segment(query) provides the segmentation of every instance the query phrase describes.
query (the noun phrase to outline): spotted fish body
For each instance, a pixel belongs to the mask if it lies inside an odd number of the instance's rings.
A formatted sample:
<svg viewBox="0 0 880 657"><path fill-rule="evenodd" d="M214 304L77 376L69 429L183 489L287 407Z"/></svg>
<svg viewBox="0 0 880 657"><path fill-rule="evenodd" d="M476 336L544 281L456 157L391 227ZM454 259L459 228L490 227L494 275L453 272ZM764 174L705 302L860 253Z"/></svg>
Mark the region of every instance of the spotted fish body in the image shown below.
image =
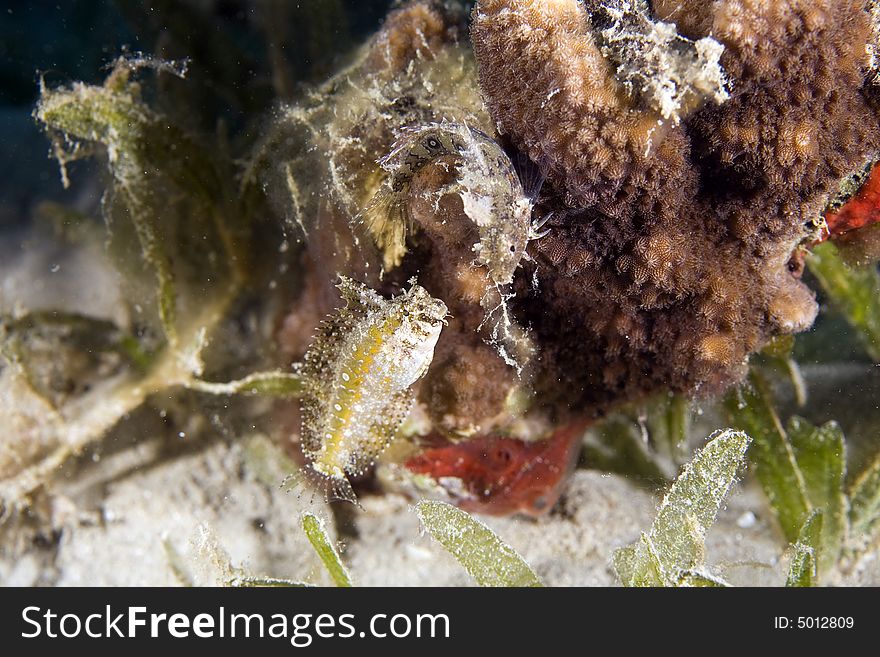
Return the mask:
<svg viewBox="0 0 880 657"><path fill-rule="evenodd" d="M443 157L451 156L455 158L459 175L458 180L443 191L457 193L461 196L466 214L477 227L479 240L474 249L477 260L487 268L493 281L500 286L509 283L524 254L528 242L532 235L531 218L532 202L523 187L510 159L497 142L481 131L460 123L446 122L429 124L402 131L391 152L378 162L389 174L363 214L366 227L385 254L385 265L390 268L398 264L405 250L405 237L414 227L408 211L409 194L414 176L425 167Z"/></svg>
<svg viewBox="0 0 880 657"><path fill-rule="evenodd" d="M445 304L429 295L425 289L413 283L409 290L396 298L386 300L364 285L342 276L339 286L346 304L320 326L318 335L307 353L301 371L307 391L302 400L301 444L311 472L328 483L333 497L356 502L347 477L360 474L393 439L415 400L411 386L427 372L447 311Z"/></svg>

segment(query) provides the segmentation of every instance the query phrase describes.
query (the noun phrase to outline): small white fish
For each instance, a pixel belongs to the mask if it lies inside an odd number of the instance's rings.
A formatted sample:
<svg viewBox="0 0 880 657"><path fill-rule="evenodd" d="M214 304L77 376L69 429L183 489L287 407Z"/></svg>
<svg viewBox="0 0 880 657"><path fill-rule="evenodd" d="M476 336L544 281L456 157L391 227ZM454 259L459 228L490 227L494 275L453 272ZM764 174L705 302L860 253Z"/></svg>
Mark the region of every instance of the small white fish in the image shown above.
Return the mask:
<svg viewBox="0 0 880 657"><path fill-rule="evenodd" d="M346 304L323 322L300 370L306 391L301 401L302 415L301 447L309 462L305 471L327 485L328 496L356 503L356 498L347 477L361 474L390 443L412 407L414 396L411 386L427 372L447 313L446 305L412 280L408 291L390 300L385 299L366 286L341 276L339 286Z"/></svg>

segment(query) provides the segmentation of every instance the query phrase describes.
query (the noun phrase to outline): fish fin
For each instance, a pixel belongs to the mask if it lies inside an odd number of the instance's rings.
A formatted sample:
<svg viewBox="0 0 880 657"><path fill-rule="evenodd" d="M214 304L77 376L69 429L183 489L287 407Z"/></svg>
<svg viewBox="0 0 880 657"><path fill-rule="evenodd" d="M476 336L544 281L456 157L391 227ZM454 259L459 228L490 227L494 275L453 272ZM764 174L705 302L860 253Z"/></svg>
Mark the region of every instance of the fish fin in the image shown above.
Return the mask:
<svg viewBox="0 0 880 657"><path fill-rule="evenodd" d="M328 478L328 487L325 498L327 502L335 500L348 502L363 510L363 508L359 502L349 481L343 477L337 477L333 478Z"/></svg>
<svg viewBox="0 0 880 657"><path fill-rule="evenodd" d="M500 135L497 141L509 158L522 186L525 197L534 204L537 200L546 178L546 167L530 158L527 154L517 148L506 135Z"/></svg>
<svg viewBox="0 0 880 657"><path fill-rule="evenodd" d="M365 430L370 439L362 441L357 452L351 455L350 466L345 470L351 474L360 475L372 466L379 454L383 452L395 438L400 427L410 412L415 401L415 397L411 389L405 389L394 394L387 402L379 419Z"/></svg>
<svg viewBox="0 0 880 657"><path fill-rule="evenodd" d="M312 460L320 451L325 433L322 420L324 407L322 401L325 394L322 390L316 388L315 393L300 399L301 424L300 431L300 447L305 457Z"/></svg>
<svg viewBox="0 0 880 657"><path fill-rule="evenodd" d="M530 241L540 239L551 233L551 228L543 229L544 225L552 218L554 213L551 212L534 221L530 224L528 240Z"/></svg>
<svg viewBox="0 0 880 657"><path fill-rule="evenodd" d="M280 488L288 493L295 493L298 500L302 500L304 495L308 495L308 501L309 505L313 505L315 501L315 496L320 492L319 487L314 485L314 481L316 473L310 473L308 468L301 468L286 476L281 483Z"/></svg>
<svg viewBox="0 0 880 657"><path fill-rule="evenodd" d="M379 189L364 209L356 218L364 227L381 253L385 269L390 270L398 266L406 252L406 238L412 227L412 222L408 212L406 193L394 192L386 181Z"/></svg>
<svg viewBox="0 0 880 657"><path fill-rule="evenodd" d="M336 477L330 476L317 470L312 463L307 463L301 469L285 478L282 487L289 492L297 491L298 497L302 497L304 492L310 492L310 502L313 503L315 494L320 493L326 503L335 500L349 502L362 509L355 493L349 481L344 477Z"/></svg>
<svg viewBox="0 0 880 657"><path fill-rule="evenodd" d="M545 181L546 176L542 168L521 151L516 150L511 157L511 161L522 185L526 198L533 202L537 199Z"/></svg>
<svg viewBox="0 0 880 657"><path fill-rule="evenodd" d="M320 395L324 392L322 382L333 380L345 340L358 328L369 314L385 309L388 303L377 293L365 285L340 274L337 286L345 303L343 307L338 308L319 323L314 332L311 343L302 360L297 367L305 382L306 392L304 399Z"/></svg>

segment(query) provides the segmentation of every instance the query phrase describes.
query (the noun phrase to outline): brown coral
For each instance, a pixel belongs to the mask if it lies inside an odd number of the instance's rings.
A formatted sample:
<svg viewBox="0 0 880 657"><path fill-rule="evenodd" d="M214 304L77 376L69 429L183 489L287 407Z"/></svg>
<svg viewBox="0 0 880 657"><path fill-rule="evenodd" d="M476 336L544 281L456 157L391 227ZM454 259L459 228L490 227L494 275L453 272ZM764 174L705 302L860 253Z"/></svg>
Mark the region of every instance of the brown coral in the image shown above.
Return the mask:
<svg viewBox="0 0 880 657"><path fill-rule="evenodd" d="M730 101L716 108L708 108L692 121L693 134L702 146L705 167L716 179L751 190L760 189L783 197L795 194L794 203L829 192L829 184L837 181L861 162L866 148L876 148L878 141L876 118L861 92L867 69L866 45L870 35L870 25L863 1L851 0L816 2L812 0L761 1L755 0L728 0L717 5L711 32L727 47L722 60L729 75L736 81ZM771 215L766 217L772 229L782 228Z"/></svg>
<svg viewBox="0 0 880 657"><path fill-rule="evenodd" d="M434 54L444 45L458 40L459 26L444 10L440 3L432 2L417 2L391 13L373 43L366 64L376 72L384 72L392 75L404 69L409 62L418 58L433 58Z"/></svg>
<svg viewBox="0 0 880 657"><path fill-rule="evenodd" d="M714 3L710 1L666 0L651 0L651 7L655 16L660 20L675 23L683 34L693 38L698 38L706 35L711 31Z"/></svg>
<svg viewBox="0 0 880 657"><path fill-rule="evenodd" d="M492 0L477 4L471 34L479 66L480 84L499 132L510 135L516 145L549 171L553 179L560 184L572 206L594 206L617 218L632 205L665 204L696 184L688 175L686 145L682 131L662 121L658 113L639 109L614 77L612 67L601 53L588 15L576 0L507 3L503 0ZM662 176L646 176L644 172L663 170Z"/></svg>
<svg viewBox="0 0 880 657"><path fill-rule="evenodd" d="M865 46L871 32L862 2L723 0L714 3L652 2L656 20L681 22L681 31L694 40L711 34L726 47L721 58L732 97L720 104L709 102L676 125L662 120L642 97L625 93L598 44L608 8L629 12L636 3L626 0L597 3L572 0L481 0L474 9L472 34L485 101L498 128L545 169L549 179L543 209L554 211L551 235L533 245L541 293L520 280L517 310L534 329L543 352L545 390L559 392L573 409L603 411L609 404L664 387L689 393L718 391L743 375L748 356L773 336L809 328L817 310L812 294L797 278L789 262L840 179L880 147L877 120L861 90L868 72Z"/></svg>

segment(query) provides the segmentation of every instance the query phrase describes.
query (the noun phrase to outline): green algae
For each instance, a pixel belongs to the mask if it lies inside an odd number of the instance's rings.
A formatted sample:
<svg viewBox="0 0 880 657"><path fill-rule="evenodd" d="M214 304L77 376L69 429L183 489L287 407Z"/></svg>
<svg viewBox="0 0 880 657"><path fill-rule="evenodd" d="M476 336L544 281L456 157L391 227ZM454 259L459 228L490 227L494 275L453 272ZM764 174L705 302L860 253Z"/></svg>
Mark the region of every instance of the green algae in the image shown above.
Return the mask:
<svg viewBox="0 0 880 657"><path fill-rule="evenodd" d="M328 534L323 520L310 513L305 513L302 518L302 528L336 586L343 587L352 587L351 578Z"/></svg>
<svg viewBox="0 0 880 657"><path fill-rule="evenodd" d="M102 86L80 84L51 90L44 85L33 116L44 125L53 141L55 155L61 165L63 181L68 185L67 164L99 150L105 157L112 182L103 202L105 220L111 232L111 250L121 255L123 271L131 267L129 235L134 232L146 265L153 270L155 278L155 312L171 348L178 346L179 334L191 331L190 313L181 314L179 306L201 300L203 304L227 295L239 283L243 254L239 252L232 220L226 216L227 200L214 158L168 119L151 108L141 97L140 85L131 78L141 68L153 68L159 74L185 75L184 65L145 58L120 58ZM125 277L130 282L136 275Z"/></svg>
<svg viewBox="0 0 880 657"><path fill-rule="evenodd" d="M690 582L721 581L710 575L695 576L691 573L701 573L705 560L705 534L714 521L720 507L745 461L745 454L752 440L744 433L726 429L713 437L684 468L661 503L652 527L632 546L619 549L613 557L613 565L624 586L674 586Z"/></svg>
<svg viewBox="0 0 880 657"><path fill-rule="evenodd" d="M832 580L840 570L845 570L871 547L876 538L880 515L880 478L876 459L857 475L852 483L848 484L846 439L839 425L832 420L818 427L795 415L784 423L780 417L765 374L759 368L752 368L748 385L728 396L725 403L733 426L747 431L754 439L751 457L755 472L782 532L790 544L791 562L788 580L794 585L813 585Z"/></svg>
<svg viewBox="0 0 880 657"><path fill-rule="evenodd" d="M449 552L456 558L480 586L503 587L538 587L543 585L535 573L520 555L486 526L466 512L446 503L437 501L421 501L416 506L416 511L425 529Z"/></svg>
<svg viewBox="0 0 880 657"><path fill-rule="evenodd" d="M804 524L797 540L791 547L791 552L789 568L785 586L790 587L808 587L818 585L818 556L820 552L823 521L823 515L821 511L814 511Z"/></svg>
<svg viewBox="0 0 880 657"><path fill-rule="evenodd" d="M842 258L838 249L833 242L827 241L814 247L808 255L806 260L809 270L819 281L824 291L833 303L856 330L866 351L874 362L880 362L880 276L875 263L860 266L847 264Z"/></svg>

